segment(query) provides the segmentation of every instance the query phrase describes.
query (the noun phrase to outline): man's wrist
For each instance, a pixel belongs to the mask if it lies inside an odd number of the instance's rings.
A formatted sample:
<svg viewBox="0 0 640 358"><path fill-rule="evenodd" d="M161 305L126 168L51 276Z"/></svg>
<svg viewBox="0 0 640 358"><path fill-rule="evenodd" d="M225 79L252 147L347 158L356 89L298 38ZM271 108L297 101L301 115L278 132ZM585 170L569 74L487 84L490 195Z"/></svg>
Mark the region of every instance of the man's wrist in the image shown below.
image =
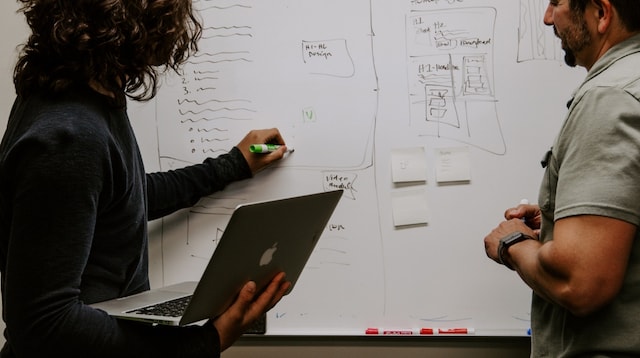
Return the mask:
<svg viewBox="0 0 640 358"><path fill-rule="evenodd" d="M497 251L497 255L499 262L511 270L515 270L508 262L508 260L504 257L510 247L516 244L529 239L534 239L534 238L521 232L514 232L501 239Z"/></svg>

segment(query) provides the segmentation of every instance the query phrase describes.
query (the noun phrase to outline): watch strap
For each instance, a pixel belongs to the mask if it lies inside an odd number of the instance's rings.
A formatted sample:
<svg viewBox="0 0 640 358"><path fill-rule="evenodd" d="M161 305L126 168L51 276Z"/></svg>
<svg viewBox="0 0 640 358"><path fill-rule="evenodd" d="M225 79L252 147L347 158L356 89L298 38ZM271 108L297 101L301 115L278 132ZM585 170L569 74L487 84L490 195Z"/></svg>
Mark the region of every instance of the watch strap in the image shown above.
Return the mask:
<svg viewBox="0 0 640 358"><path fill-rule="evenodd" d="M515 270L504 258L504 254L508 248L520 242L530 239L534 239L534 238L521 232L514 232L501 239L498 248L497 256L500 263L514 272Z"/></svg>

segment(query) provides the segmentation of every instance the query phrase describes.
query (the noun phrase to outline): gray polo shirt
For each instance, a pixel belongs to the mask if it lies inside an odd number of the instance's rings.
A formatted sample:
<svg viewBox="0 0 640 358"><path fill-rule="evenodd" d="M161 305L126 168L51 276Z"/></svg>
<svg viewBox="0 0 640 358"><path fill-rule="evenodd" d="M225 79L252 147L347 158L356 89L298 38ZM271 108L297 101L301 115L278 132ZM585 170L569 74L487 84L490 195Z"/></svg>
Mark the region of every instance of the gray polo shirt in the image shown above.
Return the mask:
<svg viewBox="0 0 640 358"><path fill-rule="evenodd" d="M539 201L542 213L541 241L553 240L554 220L577 215L598 215L620 219L636 225L640 225L640 35L631 38L609 50L590 70L584 82L577 90L569 107L569 112L554 144L549 162L540 188ZM532 306L532 357L623 357L640 355L640 246L637 232L623 286L615 300L599 311L586 317L576 317L563 308L548 302L534 294Z"/></svg>

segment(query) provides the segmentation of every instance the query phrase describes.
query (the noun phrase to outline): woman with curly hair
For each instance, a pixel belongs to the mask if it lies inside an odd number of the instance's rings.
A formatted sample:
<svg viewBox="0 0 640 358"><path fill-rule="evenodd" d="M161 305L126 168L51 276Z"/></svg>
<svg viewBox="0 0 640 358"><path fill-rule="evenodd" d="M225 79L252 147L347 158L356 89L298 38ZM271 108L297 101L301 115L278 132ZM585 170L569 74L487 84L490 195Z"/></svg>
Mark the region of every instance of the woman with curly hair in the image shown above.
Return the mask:
<svg viewBox="0 0 640 358"><path fill-rule="evenodd" d="M226 154L183 169L168 172L147 174L126 111L127 98L141 101L153 98L156 93L158 76L167 70L177 70L196 49L202 28L193 11L191 0L18 0L32 33L22 50L14 72L14 82L17 95L0 148L0 270L6 343L0 353L1 358L54 356L77 357L216 357L234 342L250 324L279 301L290 284L281 272L263 293L257 294L254 282L247 283L230 309L200 326L171 327L114 319L102 311L91 308L88 304L149 290L147 222L195 204L201 197L223 189L229 183L251 177L260 170L283 157L286 147L267 155L253 155L248 152L249 142L285 144L277 129L253 130Z"/></svg>

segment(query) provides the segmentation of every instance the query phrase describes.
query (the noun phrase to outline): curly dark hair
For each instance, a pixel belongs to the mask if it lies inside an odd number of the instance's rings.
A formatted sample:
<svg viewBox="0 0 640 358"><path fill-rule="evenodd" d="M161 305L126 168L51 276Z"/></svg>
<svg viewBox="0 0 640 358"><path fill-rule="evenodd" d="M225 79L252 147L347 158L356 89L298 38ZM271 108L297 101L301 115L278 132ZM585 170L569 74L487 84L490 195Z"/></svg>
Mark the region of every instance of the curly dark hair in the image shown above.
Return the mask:
<svg viewBox="0 0 640 358"><path fill-rule="evenodd" d="M107 91L116 95L118 103L124 103L125 96L138 101L145 101L153 98L157 93L159 73L171 69L179 73L180 66L198 49L197 44L202 32L202 26L193 9L191 0L17 0L22 3L20 11L24 13L32 33L22 48L14 72L14 84L18 95L25 95L34 91L45 91L57 94L70 88L97 83Z"/></svg>

